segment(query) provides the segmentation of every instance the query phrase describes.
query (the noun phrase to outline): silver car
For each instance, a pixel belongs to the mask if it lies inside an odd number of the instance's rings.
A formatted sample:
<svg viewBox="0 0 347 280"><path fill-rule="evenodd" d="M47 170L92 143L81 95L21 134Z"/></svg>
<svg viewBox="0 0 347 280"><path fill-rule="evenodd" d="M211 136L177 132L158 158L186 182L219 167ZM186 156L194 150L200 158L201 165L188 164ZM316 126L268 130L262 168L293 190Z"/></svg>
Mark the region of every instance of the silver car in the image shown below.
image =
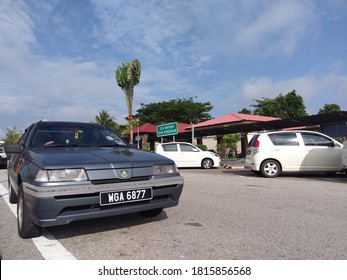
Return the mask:
<svg viewBox="0 0 347 280"><path fill-rule="evenodd" d="M249 144L247 152L245 165L255 173L269 178L278 176L282 172L316 171L323 172L338 172L342 170L341 157L341 153L342 145L332 138L319 132L300 130L296 131L286 131L266 132L254 135Z"/></svg>

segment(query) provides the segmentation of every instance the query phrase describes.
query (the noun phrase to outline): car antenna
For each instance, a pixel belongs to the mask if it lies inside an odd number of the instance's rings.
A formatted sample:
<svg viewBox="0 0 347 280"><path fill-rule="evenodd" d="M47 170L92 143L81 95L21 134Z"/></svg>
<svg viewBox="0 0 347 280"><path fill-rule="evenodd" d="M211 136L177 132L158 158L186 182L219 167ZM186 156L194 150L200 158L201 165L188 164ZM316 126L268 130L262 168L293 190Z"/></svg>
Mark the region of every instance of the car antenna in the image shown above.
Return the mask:
<svg viewBox="0 0 347 280"><path fill-rule="evenodd" d="M42 114L42 115L40 120L41 122L48 108L51 103L51 100L47 105Z"/></svg>

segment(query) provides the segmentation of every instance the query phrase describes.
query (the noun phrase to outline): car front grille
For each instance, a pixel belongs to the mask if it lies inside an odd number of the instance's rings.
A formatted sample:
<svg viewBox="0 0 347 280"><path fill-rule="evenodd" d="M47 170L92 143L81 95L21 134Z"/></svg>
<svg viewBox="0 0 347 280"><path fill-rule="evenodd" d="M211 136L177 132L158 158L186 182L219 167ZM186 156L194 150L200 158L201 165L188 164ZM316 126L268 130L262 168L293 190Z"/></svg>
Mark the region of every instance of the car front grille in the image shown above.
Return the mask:
<svg viewBox="0 0 347 280"><path fill-rule="evenodd" d="M151 176L144 176L140 177L134 177L127 179L116 179L118 178L109 179L93 180L91 181L93 185L106 184L117 183L128 182L145 181L147 181L151 179Z"/></svg>

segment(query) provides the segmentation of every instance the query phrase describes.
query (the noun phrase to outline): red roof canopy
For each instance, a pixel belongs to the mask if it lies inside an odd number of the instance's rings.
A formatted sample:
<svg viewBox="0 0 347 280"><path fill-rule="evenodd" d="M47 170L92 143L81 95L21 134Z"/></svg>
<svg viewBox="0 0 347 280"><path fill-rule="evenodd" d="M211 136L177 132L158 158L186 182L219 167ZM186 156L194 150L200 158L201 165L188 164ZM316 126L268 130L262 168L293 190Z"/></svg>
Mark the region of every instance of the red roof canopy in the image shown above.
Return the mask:
<svg viewBox="0 0 347 280"><path fill-rule="evenodd" d="M194 126L195 128L199 128L217 125L220 125L228 123L238 123L242 122L246 123L253 122L262 122L275 120L279 120L280 118L271 117L247 114L234 113L230 113L219 117L199 123Z"/></svg>

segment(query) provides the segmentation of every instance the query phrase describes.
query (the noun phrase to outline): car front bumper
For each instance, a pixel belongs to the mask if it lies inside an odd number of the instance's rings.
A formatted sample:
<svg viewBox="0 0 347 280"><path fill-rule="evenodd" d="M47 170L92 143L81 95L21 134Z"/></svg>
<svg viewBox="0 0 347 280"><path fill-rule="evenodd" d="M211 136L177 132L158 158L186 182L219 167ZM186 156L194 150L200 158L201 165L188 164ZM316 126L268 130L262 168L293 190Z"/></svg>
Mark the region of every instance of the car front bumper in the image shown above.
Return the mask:
<svg viewBox="0 0 347 280"><path fill-rule="evenodd" d="M172 207L177 205L183 189L183 177L179 176L161 178L142 181L128 182L92 185L92 183L66 184L62 185L57 183L55 186L35 186L24 182L23 186L25 203L27 204L29 214L35 224L44 227L68 224L74 221L112 216L145 211L147 210ZM123 203L119 204L103 206L100 205L100 192L109 192L123 190L135 190L150 187L153 189L153 198L149 200Z"/></svg>

